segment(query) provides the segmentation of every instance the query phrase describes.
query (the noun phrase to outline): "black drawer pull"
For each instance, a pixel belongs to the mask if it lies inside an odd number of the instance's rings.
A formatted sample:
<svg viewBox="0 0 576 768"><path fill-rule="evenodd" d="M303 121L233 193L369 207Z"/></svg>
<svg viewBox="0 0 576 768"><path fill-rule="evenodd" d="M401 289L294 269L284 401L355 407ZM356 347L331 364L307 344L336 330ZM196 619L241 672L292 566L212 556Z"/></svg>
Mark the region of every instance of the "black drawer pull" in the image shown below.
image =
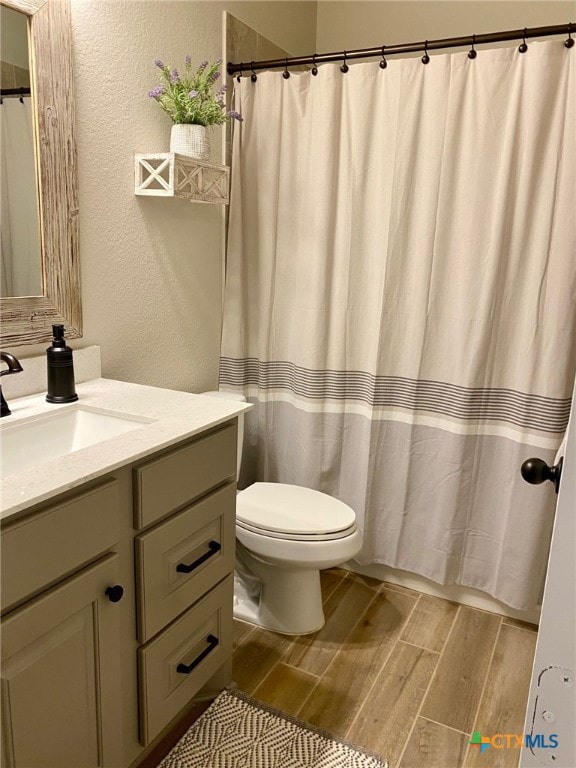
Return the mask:
<svg viewBox="0 0 576 768"><path fill-rule="evenodd" d="M208 646L192 661L190 665L186 665L182 663L179 663L176 671L183 674L188 674L206 658L211 651L219 644L219 640L216 636L209 634L206 639Z"/></svg>
<svg viewBox="0 0 576 768"><path fill-rule="evenodd" d="M177 572L188 574L205 562L216 553L221 550L221 545L218 541L211 540L208 544L209 550L204 554L190 564L189 565L182 563L178 564L176 568Z"/></svg>

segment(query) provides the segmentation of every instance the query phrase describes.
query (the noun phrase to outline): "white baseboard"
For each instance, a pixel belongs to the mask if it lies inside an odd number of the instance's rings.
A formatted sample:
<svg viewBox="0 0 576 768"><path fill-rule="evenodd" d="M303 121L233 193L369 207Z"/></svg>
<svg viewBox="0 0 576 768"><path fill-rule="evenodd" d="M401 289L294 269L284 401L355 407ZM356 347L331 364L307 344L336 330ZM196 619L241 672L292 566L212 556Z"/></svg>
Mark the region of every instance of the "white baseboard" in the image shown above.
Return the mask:
<svg viewBox="0 0 576 768"><path fill-rule="evenodd" d="M540 616L540 607L525 611L516 610L504 604L487 594L473 588L450 585L446 586L437 584L419 575L405 571L398 570L381 564L374 564L363 566L353 562L345 563L343 567L356 573L412 589L433 596L490 612L535 624L539 624Z"/></svg>

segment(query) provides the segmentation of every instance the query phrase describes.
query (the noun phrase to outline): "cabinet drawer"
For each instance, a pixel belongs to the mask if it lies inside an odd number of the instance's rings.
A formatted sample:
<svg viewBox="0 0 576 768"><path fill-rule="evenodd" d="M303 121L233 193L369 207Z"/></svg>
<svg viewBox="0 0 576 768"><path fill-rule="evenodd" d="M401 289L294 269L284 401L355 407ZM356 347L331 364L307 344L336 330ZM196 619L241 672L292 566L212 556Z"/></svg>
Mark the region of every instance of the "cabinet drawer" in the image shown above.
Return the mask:
<svg viewBox="0 0 576 768"><path fill-rule="evenodd" d="M136 538L136 564L139 589L138 628L140 642L145 642L186 609L234 568L235 528L235 508L236 488L234 483L229 483L204 499Z"/></svg>
<svg viewBox="0 0 576 768"><path fill-rule="evenodd" d="M3 611L95 558L119 541L119 489L117 480L112 478L89 490L67 499L29 517L6 526L1 532L1 603Z"/></svg>
<svg viewBox="0 0 576 768"><path fill-rule="evenodd" d="M236 422L208 436L153 460L135 469L135 528L142 528L183 506L236 474Z"/></svg>
<svg viewBox="0 0 576 768"><path fill-rule="evenodd" d="M168 724L229 657L232 651L232 618L233 578L230 574L226 579L157 637L138 649L141 742L146 746Z"/></svg>

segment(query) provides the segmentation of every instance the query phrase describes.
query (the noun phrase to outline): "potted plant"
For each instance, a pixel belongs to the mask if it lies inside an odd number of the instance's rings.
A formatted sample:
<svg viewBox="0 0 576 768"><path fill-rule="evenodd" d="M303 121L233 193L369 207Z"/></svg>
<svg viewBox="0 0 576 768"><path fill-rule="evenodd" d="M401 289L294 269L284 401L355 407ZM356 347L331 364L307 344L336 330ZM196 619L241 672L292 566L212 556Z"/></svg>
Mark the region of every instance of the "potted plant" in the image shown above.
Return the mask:
<svg viewBox="0 0 576 768"><path fill-rule="evenodd" d="M173 124L171 134L170 151L191 156L201 160L208 160L210 156L210 148L207 127L213 125L220 125L230 118L243 120L238 112L225 110L225 94L227 86L223 84L218 88L216 84L220 77L221 59L211 64L204 60L193 72L191 57L186 55L185 66L185 73L181 75L175 68L171 68L158 59L154 62L162 73L163 83L148 93L149 97L155 99L172 120Z"/></svg>

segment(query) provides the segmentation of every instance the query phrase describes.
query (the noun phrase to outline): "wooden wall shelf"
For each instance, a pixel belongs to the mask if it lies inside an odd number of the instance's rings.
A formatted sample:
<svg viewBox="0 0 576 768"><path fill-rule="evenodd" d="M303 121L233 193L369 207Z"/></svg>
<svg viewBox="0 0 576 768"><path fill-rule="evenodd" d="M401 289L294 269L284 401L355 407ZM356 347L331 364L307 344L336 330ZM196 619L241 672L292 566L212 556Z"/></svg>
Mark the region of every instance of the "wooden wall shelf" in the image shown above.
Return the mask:
<svg viewBox="0 0 576 768"><path fill-rule="evenodd" d="M158 196L183 198L195 202L229 204L229 175L230 169L226 166L200 161L188 156L175 153L166 152L153 154L135 154L135 194L145 196Z"/></svg>

